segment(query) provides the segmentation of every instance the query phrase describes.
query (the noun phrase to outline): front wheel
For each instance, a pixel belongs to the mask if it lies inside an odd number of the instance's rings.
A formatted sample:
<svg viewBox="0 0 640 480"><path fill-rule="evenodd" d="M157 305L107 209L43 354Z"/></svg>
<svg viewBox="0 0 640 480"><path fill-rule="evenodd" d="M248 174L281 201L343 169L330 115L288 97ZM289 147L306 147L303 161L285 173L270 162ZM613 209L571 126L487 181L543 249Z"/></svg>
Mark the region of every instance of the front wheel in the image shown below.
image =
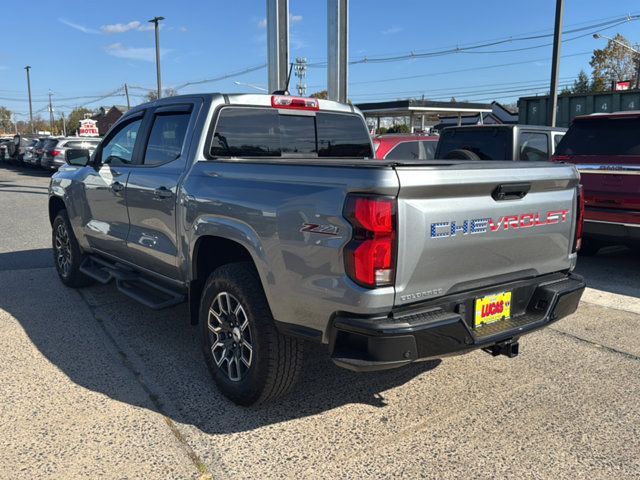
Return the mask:
<svg viewBox="0 0 640 480"><path fill-rule="evenodd" d="M52 240L54 263L58 274L62 282L67 286L76 288L80 287L87 286L93 283L92 279L81 272L79 268L81 263L85 259L75 237L65 210L61 210L55 218L53 223Z"/></svg>
<svg viewBox="0 0 640 480"><path fill-rule="evenodd" d="M287 393L294 384L302 365L303 343L297 339L280 334L276 328L266 298L255 269L249 263L236 263L220 267L209 276L201 298L200 318L202 346L206 361L220 391L235 403L246 406L270 401Z"/></svg>

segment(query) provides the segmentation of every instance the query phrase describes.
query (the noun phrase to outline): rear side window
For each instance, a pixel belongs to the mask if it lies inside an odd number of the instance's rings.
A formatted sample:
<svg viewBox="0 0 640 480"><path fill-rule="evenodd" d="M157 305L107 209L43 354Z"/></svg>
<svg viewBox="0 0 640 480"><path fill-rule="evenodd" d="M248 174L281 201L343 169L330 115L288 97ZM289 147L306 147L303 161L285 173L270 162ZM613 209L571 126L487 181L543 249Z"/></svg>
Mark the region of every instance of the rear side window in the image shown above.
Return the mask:
<svg viewBox="0 0 640 480"><path fill-rule="evenodd" d="M444 158L450 151L462 149L471 151L475 153L483 160L511 160L511 131L506 129L498 128L484 128L480 129L462 129L449 131L445 130L439 140L439 146L438 150L440 158Z"/></svg>
<svg viewBox="0 0 640 480"><path fill-rule="evenodd" d="M425 159L430 160L435 158L435 153L437 145L437 141L422 141L421 143L424 151L424 155Z"/></svg>
<svg viewBox="0 0 640 480"><path fill-rule="evenodd" d="M190 113L186 112L156 115L146 149L143 164L148 165L157 165L170 162L178 158L182 150L182 147L190 117Z"/></svg>
<svg viewBox="0 0 640 480"><path fill-rule="evenodd" d="M609 119L604 118L600 119L591 119L574 122L560 142L556 151L556 155L640 155L640 118L631 118Z"/></svg>
<svg viewBox="0 0 640 480"><path fill-rule="evenodd" d="M400 143L393 148L385 157L385 159L420 159L419 150L419 142L415 141L408 141Z"/></svg>
<svg viewBox="0 0 640 480"><path fill-rule="evenodd" d="M548 144L548 138L546 134L542 133L526 132L522 132L520 136L520 159L527 161L545 161L549 159Z"/></svg>
<svg viewBox="0 0 640 480"><path fill-rule="evenodd" d="M280 114L276 109L235 107L226 107L221 110L210 146L210 155L214 157L277 157L296 155L329 158L353 157L370 158L372 154L369 134L362 119L356 115L319 112L313 115Z"/></svg>

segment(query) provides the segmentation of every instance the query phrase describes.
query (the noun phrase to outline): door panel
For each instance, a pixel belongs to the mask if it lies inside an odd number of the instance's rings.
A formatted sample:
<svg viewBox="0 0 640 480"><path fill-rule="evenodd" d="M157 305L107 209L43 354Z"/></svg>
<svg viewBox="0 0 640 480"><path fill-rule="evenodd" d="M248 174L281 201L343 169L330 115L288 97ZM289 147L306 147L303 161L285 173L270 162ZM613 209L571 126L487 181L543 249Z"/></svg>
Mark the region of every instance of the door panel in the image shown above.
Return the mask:
<svg viewBox="0 0 640 480"><path fill-rule="evenodd" d="M83 203L86 207L83 215L82 228L89 244L93 248L126 260L126 240L129 228L129 220L126 202L126 187L129 175L135 161L134 152L136 145L137 135L143 120L139 118L126 123L107 138L97 153L96 165L85 169L88 175L82 180L85 198Z"/></svg>
<svg viewBox="0 0 640 480"><path fill-rule="evenodd" d="M127 239L127 245L136 264L151 271L174 279L179 277L178 260L178 248L176 234L176 206L178 185L186 164L188 145L185 139L193 112L191 106L164 107L154 115L144 149L142 165L131 172L127 185L127 203L130 221L130 227Z"/></svg>

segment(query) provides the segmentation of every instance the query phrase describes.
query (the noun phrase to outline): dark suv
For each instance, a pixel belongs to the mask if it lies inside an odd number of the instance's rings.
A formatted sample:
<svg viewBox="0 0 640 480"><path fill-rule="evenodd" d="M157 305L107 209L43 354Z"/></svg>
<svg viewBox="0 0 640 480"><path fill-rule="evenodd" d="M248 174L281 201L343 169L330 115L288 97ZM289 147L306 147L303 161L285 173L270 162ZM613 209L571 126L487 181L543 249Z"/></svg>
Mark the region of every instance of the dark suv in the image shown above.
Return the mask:
<svg viewBox="0 0 640 480"><path fill-rule="evenodd" d="M549 161L567 128L527 125L474 125L472 126L459 126L445 128L441 134L435 156L438 159L496 160Z"/></svg>

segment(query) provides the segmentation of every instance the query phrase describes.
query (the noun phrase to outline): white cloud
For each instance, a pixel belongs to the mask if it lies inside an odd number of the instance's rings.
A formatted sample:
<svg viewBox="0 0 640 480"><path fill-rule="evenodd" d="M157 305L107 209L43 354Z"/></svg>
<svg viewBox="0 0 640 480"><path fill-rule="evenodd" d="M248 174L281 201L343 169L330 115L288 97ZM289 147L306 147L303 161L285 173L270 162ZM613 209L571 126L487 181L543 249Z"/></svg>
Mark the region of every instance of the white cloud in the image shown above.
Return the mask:
<svg viewBox="0 0 640 480"><path fill-rule="evenodd" d="M187 27L183 26L181 26L180 28L179 26L179 31L182 32L186 32L188 31Z"/></svg>
<svg viewBox="0 0 640 480"><path fill-rule="evenodd" d="M289 21L290 25L293 25L302 22L303 18L303 16L301 15L297 15L289 14ZM261 28L266 28L267 24L267 20L266 18L262 18L262 19L258 21L258 27Z"/></svg>
<svg viewBox="0 0 640 480"><path fill-rule="evenodd" d="M101 32L98 30L94 29L78 24L72 22L68 20L63 18L59 18L58 20L62 23L72 28L82 32L86 34L98 34Z"/></svg>
<svg viewBox="0 0 640 480"><path fill-rule="evenodd" d="M120 43L113 43L105 47L106 53L115 57L127 59L151 62L155 62L155 48L144 48L128 47ZM160 52L161 57L173 51L172 49L161 49Z"/></svg>
<svg viewBox="0 0 640 480"><path fill-rule="evenodd" d="M402 31L403 29L400 27L394 26L387 29L381 31L382 34L385 35L390 35L398 33Z"/></svg>
<svg viewBox="0 0 640 480"><path fill-rule="evenodd" d="M139 21L132 21L127 23L120 23L104 25L100 27L100 30L107 34L122 33L132 30L137 29L142 25Z"/></svg>

